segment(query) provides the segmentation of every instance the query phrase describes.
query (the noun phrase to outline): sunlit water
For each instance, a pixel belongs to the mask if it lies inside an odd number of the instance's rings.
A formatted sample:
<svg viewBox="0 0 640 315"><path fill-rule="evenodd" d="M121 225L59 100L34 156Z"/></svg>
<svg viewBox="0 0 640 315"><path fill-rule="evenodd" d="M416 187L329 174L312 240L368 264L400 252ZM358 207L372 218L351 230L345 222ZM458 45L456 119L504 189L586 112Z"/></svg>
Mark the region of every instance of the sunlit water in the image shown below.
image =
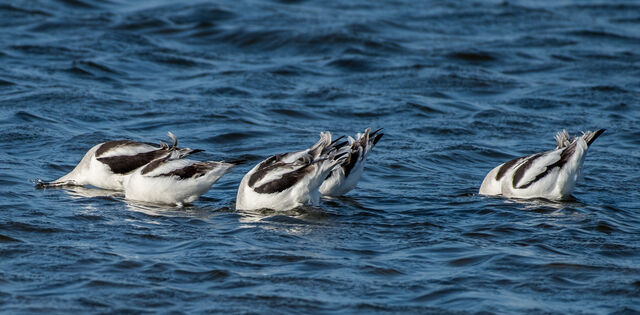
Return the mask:
<svg viewBox="0 0 640 315"><path fill-rule="evenodd" d="M196 2L51 0L47 1L6 1L0 11L0 312L112 312L361 313L382 312L417 313L454 311L600 313L640 311L640 5L634 2L596 1L339 1L200 1ZM119 193L86 189L33 189L35 178L54 179L68 172L90 147L102 141L125 138L142 141L163 141L168 130L174 132L184 146L207 150L193 157L204 160L246 159L191 207L173 208L127 202ZM288 212L234 210L235 193L241 177L267 155L305 148L316 141L321 130L352 135L368 127L384 127L385 135L372 153L359 187L343 198L323 201L321 208L303 208ZM476 195L484 175L494 166L517 156L554 148L554 133L564 128L570 131L608 129L590 149L572 202L518 201Z"/></svg>

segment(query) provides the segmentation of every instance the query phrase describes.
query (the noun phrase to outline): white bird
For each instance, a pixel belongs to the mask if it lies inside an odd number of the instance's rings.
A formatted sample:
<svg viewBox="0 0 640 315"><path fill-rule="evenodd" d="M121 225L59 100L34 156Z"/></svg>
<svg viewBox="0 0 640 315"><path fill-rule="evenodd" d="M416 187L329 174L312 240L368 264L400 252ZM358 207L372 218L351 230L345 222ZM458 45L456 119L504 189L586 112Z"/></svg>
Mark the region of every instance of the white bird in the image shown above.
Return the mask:
<svg viewBox="0 0 640 315"><path fill-rule="evenodd" d="M363 173L366 159L370 151L377 143L384 134L379 133L381 129L371 132L371 128L367 128L363 134L357 133L357 141L351 137L347 137L349 145L340 150L347 150L348 154L347 159L340 165L341 167L334 169L324 181L320 188L321 194L325 196L340 196L355 188Z"/></svg>
<svg viewBox="0 0 640 315"><path fill-rule="evenodd" d="M154 203L182 206L195 201L203 194L210 190L211 186L230 170L235 165L230 163L209 161L205 162L183 159L179 150L172 150L169 155L161 157L138 169L124 178L125 199Z"/></svg>
<svg viewBox="0 0 640 315"><path fill-rule="evenodd" d="M566 130L556 133L557 148L553 150L517 158L497 166L486 175L480 188L479 193L483 195L501 195L506 197L525 198L543 198L551 200L561 200L569 197L581 172L582 167L588 148L606 129L601 129L595 132L587 131L583 135L570 138Z"/></svg>
<svg viewBox="0 0 640 315"><path fill-rule="evenodd" d="M306 150L273 155L252 168L242 179L237 193L236 208L240 210L253 210L265 208L277 210L289 210L302 205L318 205L320 197L319 187L327 176L347 158L346 152L339 152L335 141L331 142L331 132L323 132L319 141L314 145Z"/></svg>
<svg viewBox="0 0 640 315"><path fill-rule="evenodd" d="M123 180L125 175L141 167L158 158L169 156L173 151L183 157L203 150L184 148L177 148L177 138L171 132L167 132L173 141L173 145L169 146L162 142L160 147L145 143L137 142L129 140L118 140L101 143L91 148L84 156L75 168L71 172L52 182L40 182L36 184L36 188L44 188L65 186L69 185L74 186L80 186L89 185L104 189L117 190L123 190Z"/></svg>

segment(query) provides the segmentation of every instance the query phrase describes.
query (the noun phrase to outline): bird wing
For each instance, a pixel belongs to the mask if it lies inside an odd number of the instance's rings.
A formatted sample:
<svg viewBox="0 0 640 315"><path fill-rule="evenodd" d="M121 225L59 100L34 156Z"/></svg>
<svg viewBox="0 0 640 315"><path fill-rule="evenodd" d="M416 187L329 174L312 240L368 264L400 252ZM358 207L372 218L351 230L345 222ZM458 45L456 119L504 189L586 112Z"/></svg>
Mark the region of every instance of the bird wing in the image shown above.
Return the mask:
<svg viewBox="0 0 640 315"><path fill-rule="evenodd" d="M301 180L308 172L308 167L314 163L310 156L304 152L296 152L274 155L259 164L253 174L249 177L248 184L255 191L259 193L273 193L283 191L291 187Z"/></svg>
<svg viewBox="0 0 640 315"><path fill-rule="evenodd" d="M102 158L118 156L132 156L153 151L160 149L160 148L149 144L137 142L129 140L116 140L114 141L109 141L102 144L97 149L95 154L96 158Z"/></svg>
<svg viewBox="0 0 640 315"><path fill-rule="evenodd" d="M562 168L567 163L575 151L576 143L574 142L568 146L558 149L528 156L523 162L518 165L513 174L513 187L519 189L523 189L528 187L548 175L555 167Z"/></svg>

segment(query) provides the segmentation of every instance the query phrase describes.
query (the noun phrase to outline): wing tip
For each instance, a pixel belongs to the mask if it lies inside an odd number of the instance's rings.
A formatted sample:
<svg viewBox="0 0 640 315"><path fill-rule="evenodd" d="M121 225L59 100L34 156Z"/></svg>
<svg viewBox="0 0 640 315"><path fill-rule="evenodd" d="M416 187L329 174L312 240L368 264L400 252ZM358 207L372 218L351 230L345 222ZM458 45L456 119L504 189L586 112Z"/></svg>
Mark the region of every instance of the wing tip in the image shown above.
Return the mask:
<svg viewBox="0 0 640 315"><path fill-rule="evenodd" d="M589 146L601 135L607 130L603 128L604 129L600 129L594 132L586 132L584 136L583 136L587 144L587 146Z"/></svg>

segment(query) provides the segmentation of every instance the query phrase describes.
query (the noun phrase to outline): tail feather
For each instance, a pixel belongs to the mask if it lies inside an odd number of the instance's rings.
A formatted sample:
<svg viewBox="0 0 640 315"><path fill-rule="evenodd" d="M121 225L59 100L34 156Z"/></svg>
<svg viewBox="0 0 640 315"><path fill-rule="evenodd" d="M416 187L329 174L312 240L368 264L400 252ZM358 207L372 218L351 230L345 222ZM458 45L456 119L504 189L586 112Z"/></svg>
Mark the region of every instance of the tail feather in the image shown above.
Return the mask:
<svg viewBox="0 0 640 315"><path fill-rule="evenodd" d="M587 146L589 146L607 129L601 129L594 132L590 131L588 131L583 133L582 137L585 141L587 144Z"/></svg>
<svg viewBox="0 0 640 315"><path fill-rule="evenodd" d="M358 134L358 138L352 144L352 149L354 153L360 150L364 153L360 158L364 158L373 147L374 147L384 134L384 133L380 132L382 128L376 130L372 133L370 128L367 128L363 134Z"/></svg>
<svg viewBox="0 0 640 315"><path fill-rule="evenodd" d="M326 148L331 146L332 142L331 140L332 138L331 132L327 131L325 132L321 132L320 135L320 140L308 150L308 153L315 159L319 157L320 155L324 153Z"/></svg>
<svg viewBox="0 0 640 315"><path fill-rule="evenodd" d="M556 149L559 149L567 146L572 142L569 133L565 130L567 129L563 129L563 130L557 133L555 137L556 141L557 141L557 145Z"/></svg>
<svg viewBox="0 0 640 315"><path fill-rule="evenodd" d="M380 139L381 139L384 134L385 133L381 133L376 135L375 136L373 139L373 143L372 143L373 145L371 146L375 146Z"/></svg>
<svg viewBox="0 0 640 315"><path fill-rule="evenodd" d="M321 167L323 170L323 172L332 171L336 168L340 166L349 156L349 151L344 151L334 150L327 154L327 156L323 159L323 163Z"/></svg>

